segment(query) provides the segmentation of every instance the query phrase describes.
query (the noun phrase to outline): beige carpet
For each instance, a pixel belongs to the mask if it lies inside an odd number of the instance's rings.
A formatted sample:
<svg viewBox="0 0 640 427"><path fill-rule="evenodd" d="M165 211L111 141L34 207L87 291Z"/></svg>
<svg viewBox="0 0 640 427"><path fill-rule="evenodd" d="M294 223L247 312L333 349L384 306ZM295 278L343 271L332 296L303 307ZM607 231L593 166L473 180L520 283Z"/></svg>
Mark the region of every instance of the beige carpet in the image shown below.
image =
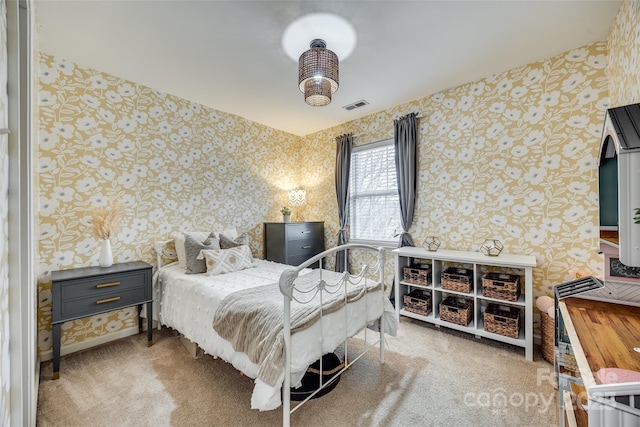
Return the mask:
<svg viewBox="0 0 640 427"><path fill-rule="evenodd" d="M526 362L523 349L416 322L402 321L398 337L387 337L386 364L379 364L376 350L372 351L343 375L339 384L330 394L308 403L292 415L292 426L557 426L556 392L548 380L553 368L537 353L535 362ZM61 363L61 378L51 381L52 365L50 361L42 364L37 417L37 426L281 426L281 410L262 412L249 409L253 380L239 374L231 365L206 355L198 359L192 359L176 335L166 328L154 334L155 344L146 348L146 334L137 335L63 357ZM353 338L354 347L361 341Z"/></svg>

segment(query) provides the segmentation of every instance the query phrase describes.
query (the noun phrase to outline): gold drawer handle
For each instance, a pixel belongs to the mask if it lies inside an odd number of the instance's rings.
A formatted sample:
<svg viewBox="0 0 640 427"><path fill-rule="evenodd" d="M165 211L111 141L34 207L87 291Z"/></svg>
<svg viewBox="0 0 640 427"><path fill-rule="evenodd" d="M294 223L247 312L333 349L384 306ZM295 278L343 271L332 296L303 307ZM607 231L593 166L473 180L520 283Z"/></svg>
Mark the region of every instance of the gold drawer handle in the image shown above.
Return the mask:
<svg viewBox="0 0 640 427"><path fill-rule="evenodd" d="M96 301L96 304L101 304L116 301L121 299L121 297L117 296L116 297L108 298Z"/></svg>
<svg viewBox="0 0 640 427"><path fill-rule="evenodd" d="M309 249L313 246L310 245L306 245L308 246L303 246L302 249Z"/></svg>
<svg viewBox="0 0 640 427"><path fill-rule="evenodd" d="M103 288L107 287L116 286L120 285L121 282L111 282L109 283L99 284L95 287L99 288Z"/></svg>
<svg viewBox="0 0 640 427"><path fill-rule="evenodd" d="M307 231L302 231L301 234L308 234L312 232L309 230Z"/></svg>

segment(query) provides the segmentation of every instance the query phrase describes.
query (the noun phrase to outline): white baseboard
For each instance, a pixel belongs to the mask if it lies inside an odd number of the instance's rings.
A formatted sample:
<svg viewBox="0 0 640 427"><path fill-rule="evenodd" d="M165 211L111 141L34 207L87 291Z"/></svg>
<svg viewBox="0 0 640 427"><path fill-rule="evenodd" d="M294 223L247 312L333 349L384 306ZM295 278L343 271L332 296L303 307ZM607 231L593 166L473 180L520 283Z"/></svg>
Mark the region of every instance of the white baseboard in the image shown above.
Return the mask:
<svg viewBox="0 0 640 427"><path fill-rule="evenodd" d="M137 325L119 331L117 332L101 336L91 339L61 347L61 356L90 348L94 346L102 344L122 338L138 334L140 332ZM40 354L41 362L52 360L53 356L53 350L51 349Z"/></svg>

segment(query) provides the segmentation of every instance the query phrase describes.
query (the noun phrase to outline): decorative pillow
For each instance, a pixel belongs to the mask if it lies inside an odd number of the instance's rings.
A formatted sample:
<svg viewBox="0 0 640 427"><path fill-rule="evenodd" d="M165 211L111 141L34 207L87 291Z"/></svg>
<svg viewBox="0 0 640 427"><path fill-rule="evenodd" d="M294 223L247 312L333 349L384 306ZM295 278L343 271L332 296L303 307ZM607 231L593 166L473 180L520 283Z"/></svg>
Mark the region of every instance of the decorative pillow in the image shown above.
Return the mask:
<svg viewBox="0 0 640 427"><path fill-rule="evenodd" d="M186 259L186 274L196 274L205 273L207 270L205 261L199 258L200 251L204 249L212 249L210 250L220 249L219 240L215 237L214 233L210 233L206 239L202 243L195 238L190 234L185 234L185 241L184 243Z"/></svg>
<svg viewBox="0 0 640 427"><path fill-rule="evenodd" d="M204 258L206 265L206 275L214 275L228 273L241 270L252 267L253 260L251 252L247 245L242 245L230 249L208 250L201 250L199 258Z"/></svg>
<svg viewBox="0 0 640 427"><path fill-rule="evenodd" d="M247 233L243 231L243 233L234 238L228 236L222 233L220 235L220 245L221 249L229 249L231 248L249 244L249 239Z"/></svg>
<svg viewBox="0 0 640 427"><path fill-rule="evenodd" d="M174 244L179 265L182 268L186 268L186 256L184 250L184 233L180 232L173 232L170 237L174 240Z"/></svg>
<svg viewBox="0 0 640 427"><path fill-rule="evenodd" d="M179 266L185 269L187 268L186 261L186 257L184 245L185 239L185 235L188 234L195 238L195 240L202 242L210 235L210 231L202 232L175 232L171 234L171 238L173 238L175 242L175 247L177 255ZM223 231L219 233L215 231L211 232L215 235L216 239L220 234L224 234L232 239L236 238L238 234L235 228L231 228Z"/></svg>

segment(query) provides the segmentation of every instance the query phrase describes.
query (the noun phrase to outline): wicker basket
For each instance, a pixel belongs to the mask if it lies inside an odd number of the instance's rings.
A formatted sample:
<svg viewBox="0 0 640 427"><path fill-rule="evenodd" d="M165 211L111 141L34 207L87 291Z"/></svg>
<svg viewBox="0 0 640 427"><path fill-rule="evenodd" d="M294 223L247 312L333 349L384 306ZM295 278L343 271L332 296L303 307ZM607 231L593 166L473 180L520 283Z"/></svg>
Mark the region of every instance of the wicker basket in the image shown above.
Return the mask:
<svg viewBox="0 0 640 427"><path fill-rule="evenodd" d="M498 305L500 304L489 303L486 308L484 314L484 330L490 332L516 339L519 338L520 321L520 309L515 307Z"/></svg>
<svg viewBox="0 0 640 427"><path fill-rule="evenodd" d="M429 315L431 311L431 292L425 290L419 289L414 289L413 291L403 297L404 301L404 307L406 311L407 311L425 316Z"/></svg>
<svg viewBox="0 0 640 427"><path fill-rule="evenodd" d="M554 319L545 312L541 312L540 315L541 322L540 326L541 330L541 346L543 358L548 362L554 364L554 348L555 324Z"/></svg>
<svg viewBox="0 0 640 427"><path fill-rule="evenodd" d="M558 354L558 365L562 366L566 370L568 370L575 373L578 372L578 368L576 359L572 349L571 344L559 342L557 356Z"/></svg>
<svg viewBox="0 0 640 427"><path fill-rule="evenodd" d="M472 283L473 271L469 269L453 267L450 267L441 273L441 283L442 289L466 293L470 293L472 289Z"/></svg>
<svg viewBox="0 0 640 427"><path fill-rule="evenodd" d="M489 272L482 279L482 292L484 297L499 299L509 301L516 301L519 299L521 291L520 282L520 277L517 275L513 275L494 272Z"/></svg>
<svg viewBox="0 0 640 427"><path fill-rule="evenodd" d="M422 285L426 286L430 285L431 277L431 269L430 265L427 264L423 265L414 265L407 267L403 267L403 280L408 283Z"/></svg>
<svg viewBox="0 0 640 427"><path fill-rule="evenodd" d="M464 298L449 296L447 296L440 305L440 319L445 321L464 326L468 326L471 321L472 317L472 304L470 300Z"/></svg>

